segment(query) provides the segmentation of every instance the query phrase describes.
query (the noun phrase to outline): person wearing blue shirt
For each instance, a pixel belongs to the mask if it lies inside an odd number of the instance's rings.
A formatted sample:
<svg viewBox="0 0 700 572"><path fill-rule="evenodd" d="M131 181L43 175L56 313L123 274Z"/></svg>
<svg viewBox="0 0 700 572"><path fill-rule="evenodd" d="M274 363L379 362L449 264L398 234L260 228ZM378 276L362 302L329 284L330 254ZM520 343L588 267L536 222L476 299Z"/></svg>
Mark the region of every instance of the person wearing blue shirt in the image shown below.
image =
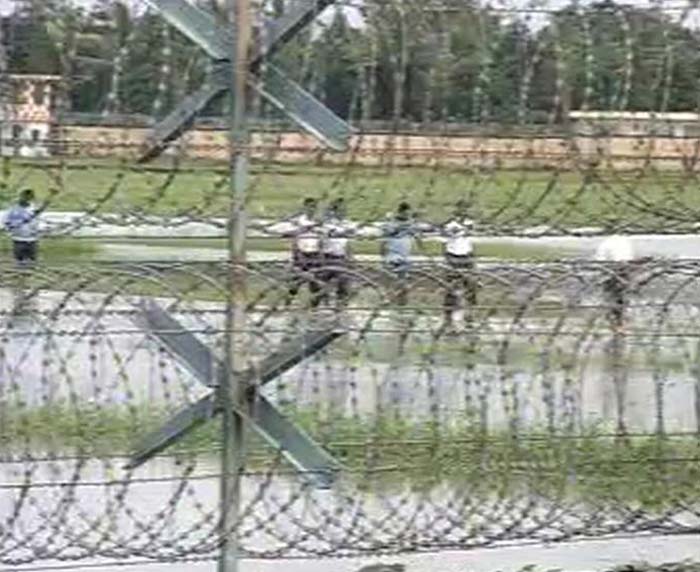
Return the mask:
<svg viewBox="0 0 700 572"><path fill-rule="evenodd" d="M13 254L16 261L19 265L25 266L33 264L37 258L39 234L39 226L38 222L39 212L34 205L34 193L32 189L24 189L20 194L18 203L9 209L5 217L4 226L10 235L13 242Z"/></svg>
<svg viewBox="0 0 700 572"><path fill-rule="evenodd" d="M384 224L382 231L383 240L381 247L381 252L384 263L399 279L400 284L397 299L398 305L405 305L407 298L407 279L411 264L411 256L414 244L418 237L418 226L413 215L410 204L406 202L400 202L396 213L391 220Z"/></svg>

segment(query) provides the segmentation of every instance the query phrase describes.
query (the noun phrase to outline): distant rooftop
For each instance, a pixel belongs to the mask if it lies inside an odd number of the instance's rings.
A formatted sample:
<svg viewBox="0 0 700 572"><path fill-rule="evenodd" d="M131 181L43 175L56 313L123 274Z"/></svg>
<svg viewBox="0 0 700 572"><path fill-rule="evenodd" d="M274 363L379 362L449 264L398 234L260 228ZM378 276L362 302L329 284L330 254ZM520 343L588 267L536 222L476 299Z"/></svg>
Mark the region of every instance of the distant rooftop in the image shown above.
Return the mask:
<svg viewBox="0 0 700 572"><path fill-rule="evenodd" d="M643 111L604 111L600 110L582 111L578 110L569 112L569 118L573 120L599 120L622 121L652 121L675 122L693 122L700 121L700 114L692 112L665 112Z"/></svg>
<svg viewBox="0 0 700 572"><path fill-rule="evenodd" d="M6 75L11 79L21 80L40 81L59 81L63 78L59 75L41 74L29 74L11 73Z"/></svg>

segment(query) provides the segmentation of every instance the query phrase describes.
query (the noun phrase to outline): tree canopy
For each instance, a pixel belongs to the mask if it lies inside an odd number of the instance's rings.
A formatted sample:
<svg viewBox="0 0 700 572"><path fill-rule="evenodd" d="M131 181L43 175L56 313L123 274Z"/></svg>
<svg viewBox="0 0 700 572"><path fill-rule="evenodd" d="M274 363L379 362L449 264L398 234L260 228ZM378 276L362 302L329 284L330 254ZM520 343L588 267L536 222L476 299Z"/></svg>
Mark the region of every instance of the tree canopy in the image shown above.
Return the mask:
<svg viewBox="0 0 700 572"><path fill-rule="evenodd" d="M475 0L366 0L361 7L361 16L350 19L347 8L333 8L274 56L281 66L341 116L355 120L378 120L392 122L496 122L501 123L560 122L571 109L650 111L692 111L698 108L700 65L700 34L685 23L686 14L664 12L661 8L621 5L608 0L584 6L577 2L533 20L520 14L495 11ZM73 111L163 114L204 79L208 64L206 56L153 12L135 11L123 2L99 0L88 10L62 0L22 0L3 25L9 69L13 72L63 74L69 87L68 105ZM275 0L274 13L283 13L289 1ZM221 105L210 108L209 113L221 112ZM263 104L259 106L260 113L270 112Z"/></svg>

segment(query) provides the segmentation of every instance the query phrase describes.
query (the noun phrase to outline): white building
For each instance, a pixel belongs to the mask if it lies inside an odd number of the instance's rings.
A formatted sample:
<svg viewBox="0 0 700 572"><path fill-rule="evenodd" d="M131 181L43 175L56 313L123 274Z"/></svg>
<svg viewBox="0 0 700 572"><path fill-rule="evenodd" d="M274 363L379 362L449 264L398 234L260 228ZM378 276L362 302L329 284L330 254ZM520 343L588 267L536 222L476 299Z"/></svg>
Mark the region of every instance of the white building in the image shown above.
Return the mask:
<svg viewBox="0 0 700 572"><path fill-rule="evenodd" d="M1 156L46 157L51 154L51 138L55 115L55 93L60 77L48 75L9 75L7 78L9 86L5 100L0 101L0 152Z"/></svg>

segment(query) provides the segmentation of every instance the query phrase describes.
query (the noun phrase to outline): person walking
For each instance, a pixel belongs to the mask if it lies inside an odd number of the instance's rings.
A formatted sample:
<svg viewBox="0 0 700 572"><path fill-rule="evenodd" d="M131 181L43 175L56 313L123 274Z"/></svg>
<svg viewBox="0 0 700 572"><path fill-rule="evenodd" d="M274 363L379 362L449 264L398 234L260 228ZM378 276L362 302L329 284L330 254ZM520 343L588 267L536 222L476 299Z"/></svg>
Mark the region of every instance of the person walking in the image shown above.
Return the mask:
<svg viewBox="0 0 700 572"><path fill-rule="evenodd" d="M5 217L4 225L11 237L13 245L13 255L16 262L19 266L31 266L36 262L38 251L39 229L39 216L40 212L34 205L34 191L30 189L23 189L20 194L17 204L10 208Z"/></svg>
<svg viewBox="0 0 700 572"><path fill-rule="evenodd" d="M324 267L323 280L323 299L327 299L334 288L336 295L336 302L338 307L344 306L347 302L350 293L349 289L350 281L348 275L348 269L351 258L350 243L350 237L355 235L357 231L357 225L347 219L345 202L343 198L338 198L331 203L326 214L323 227L322 254Z"/></svg>
<svg viewBox="0 0 700 572"><path fill-rule="evenodd" d="M447 288L444 300L445 321L447 326L451 326L464 319L464 303L468 304L470 310L477 304L477 285L473 275L475 267L473 242L470 236L473 225L473 221L466 216L468 207L465 201L459 201L456 205L453 217L443 225L442 230L444 245L444 259L448 268L447 277Z"/></svg>
<svg viewBox="0 0 700 572"><path fill-rule="evenodd" d="M629 237L621 235L612 235L603 240L596 249L595 256L596 260L607 264L607 275L602 285L608 308L608 315L613 329L617 331L623 329L625 308L627 303L627 294L631 277L631 264L636 258L632 242Z"/></svg>
<svg viewBox="0 0 700 572"><path fill-rule="evenodd" d="M411 265L411 258L414 242L419 241L419 233L417 224L410 204L404 201L399 204L396 212L390 221L384 224L382 231L383 240L381 244L381 253L385 266L395 274L399 281L397 300L398 305L403 306L407 303L407 280Z"/></svg>
<svg viewBox="0 0 700 572"><path fill-rule="evenodd" d="M311 306L315 308L320 304L322 296L321 278L318 274L322 265L321 238L321 225L317 215L318 207L316 199L308 197L303 200L301 213L291 219L291 230L285 234L292 237L292 273L286 302L288 306L297 295L302 285L307 284L311 298Z"/></svg>

